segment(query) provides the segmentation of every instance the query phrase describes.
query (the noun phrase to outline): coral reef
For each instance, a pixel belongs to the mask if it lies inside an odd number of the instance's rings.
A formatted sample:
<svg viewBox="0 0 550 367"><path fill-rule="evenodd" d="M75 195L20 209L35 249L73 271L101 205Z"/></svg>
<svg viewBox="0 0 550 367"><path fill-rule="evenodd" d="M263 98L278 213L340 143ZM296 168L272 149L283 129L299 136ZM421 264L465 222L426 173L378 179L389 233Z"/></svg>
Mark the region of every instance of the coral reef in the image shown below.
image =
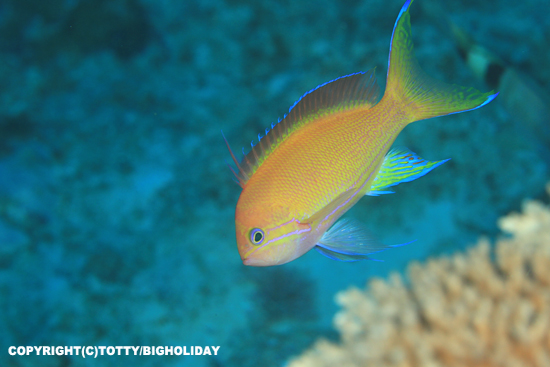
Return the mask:
<svg viewBox="0 0 550 367"><path fill-rule="evenodd" d="M523 214L511 214L499 220L499 227L513 236L500 239L492 250L488 240L482 239L464 254L457 254L449 258L434 259L423 265L416 263L409 267L410 285L405 284L400 275L393 274L388 281L372 280L366 291L354 288L338 293L335 299L344 309L336 315L334 322L341 335L341 343L337 344L321 340L301 356L289 363L290 367L350 366L449 367L471 366L481 367L550 366L550 208L536 201L526 201L523 206ZM550 183L546 189L550 195Z"/></svg>

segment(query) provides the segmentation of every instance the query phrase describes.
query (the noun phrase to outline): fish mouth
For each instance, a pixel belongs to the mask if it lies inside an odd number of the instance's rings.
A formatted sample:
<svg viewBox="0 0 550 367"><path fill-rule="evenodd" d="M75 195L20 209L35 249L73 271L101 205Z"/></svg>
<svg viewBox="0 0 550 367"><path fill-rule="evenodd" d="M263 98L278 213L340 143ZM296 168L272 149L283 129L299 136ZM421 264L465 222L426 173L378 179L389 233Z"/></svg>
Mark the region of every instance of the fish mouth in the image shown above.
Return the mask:
<svg viewBox="0 0 550 367"><path fill-rule="evenodd" d="M273 265L273 264L264 260L256 258L251 257L247 257L242 259L244 265L248 266L263 267Z"/></svg>

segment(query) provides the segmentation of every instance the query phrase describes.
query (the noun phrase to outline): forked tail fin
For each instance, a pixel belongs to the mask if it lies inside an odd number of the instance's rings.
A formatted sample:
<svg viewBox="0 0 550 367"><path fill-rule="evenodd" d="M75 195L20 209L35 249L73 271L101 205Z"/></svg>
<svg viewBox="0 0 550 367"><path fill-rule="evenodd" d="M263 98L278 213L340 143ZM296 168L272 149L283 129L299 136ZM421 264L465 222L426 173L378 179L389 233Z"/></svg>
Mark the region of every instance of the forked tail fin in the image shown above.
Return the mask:
<svg viewBox="0 0 550 367"><path fill-rule="evenodd" d="M409 123L414 121L476 109L488 103L495 98L498 93L491 92L483 93L475 89L456 85L447 84L434 79L421 70L414 55L411 31L409 7L413 0L409 0L403 5L393 30L390 48L386 90L383 99L397 103L407 117Z"/></svg>

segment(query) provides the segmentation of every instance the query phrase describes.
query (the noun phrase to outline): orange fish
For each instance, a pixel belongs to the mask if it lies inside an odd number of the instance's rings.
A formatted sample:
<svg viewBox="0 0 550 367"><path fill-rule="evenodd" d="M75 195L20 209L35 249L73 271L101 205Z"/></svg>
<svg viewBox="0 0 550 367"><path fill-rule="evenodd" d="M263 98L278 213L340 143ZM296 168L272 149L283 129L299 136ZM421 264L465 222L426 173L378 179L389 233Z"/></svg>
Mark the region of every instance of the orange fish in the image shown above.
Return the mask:
<svg viewBox="0 0 550 367"><path fill-rule="evenodd" d="M232 170L242 189L235 215L238 250L244 265L259 266L280 265L296 259L313 248L332 259L347 261L369 259L368 255L393 247L381 244L372 238L362 224L348 220L336 221L363 196L391 193L387 188L422 176L445 161L428 162L407 149L389 149L403 128L411 122L479 108L494 99L498 93L482 93L475 89L442 83L426 75L419 67L413 53L409 8L413 0L408 0L402 8L395 24L390 45L386 90L379 103L379 90L372 70L344 76L319 86L305 94L290 108L289 113L266 133L239 162L225 141L238 171Z"/></svg>

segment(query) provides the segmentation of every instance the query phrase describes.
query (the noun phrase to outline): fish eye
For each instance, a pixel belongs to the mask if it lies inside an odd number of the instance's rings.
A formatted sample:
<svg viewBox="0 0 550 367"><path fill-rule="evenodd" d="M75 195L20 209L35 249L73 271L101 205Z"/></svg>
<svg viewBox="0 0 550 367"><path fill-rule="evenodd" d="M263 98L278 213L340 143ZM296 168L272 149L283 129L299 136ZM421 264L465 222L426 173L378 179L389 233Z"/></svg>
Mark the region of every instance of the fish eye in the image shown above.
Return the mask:
<svg viewBox="0 0 550 367"><path fill-rule="evenodd" d="M258 245L262 243L264 238L264 233L261 229L257 228L255 228L251 230L250 234L250 238L251 242L255 245Z"/></svg>

